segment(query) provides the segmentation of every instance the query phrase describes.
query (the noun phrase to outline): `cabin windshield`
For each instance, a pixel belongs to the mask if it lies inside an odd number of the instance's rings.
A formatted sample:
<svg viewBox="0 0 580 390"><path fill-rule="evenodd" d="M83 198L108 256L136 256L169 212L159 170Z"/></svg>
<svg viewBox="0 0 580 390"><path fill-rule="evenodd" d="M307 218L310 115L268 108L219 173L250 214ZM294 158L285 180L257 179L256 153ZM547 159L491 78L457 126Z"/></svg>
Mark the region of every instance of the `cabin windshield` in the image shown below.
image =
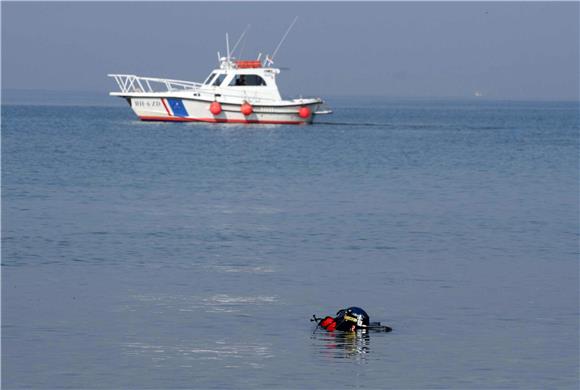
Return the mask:
<svg viewBox="0 0 580 390"><path fill-rule="evenodd" d="M210 82L216 74L217 73L212 72L206 79L204 82L205 85L209 85L210 83Z"/></svg>
<svg viewBox="0 0 580 390"><path fill-rule="evenodd" d="M266 84L263 78L257 75L251 74L244 74L240 75L236 75L232 80L229 85L232 86L265 86Z"/></svg>
<svg viewBox="0 0 580 390"><path fill-rule="evenodd" d="M213 86L217 86L221 85L224 80L226 76L226 74L220 74L214 81L212 84Z"/></svg>

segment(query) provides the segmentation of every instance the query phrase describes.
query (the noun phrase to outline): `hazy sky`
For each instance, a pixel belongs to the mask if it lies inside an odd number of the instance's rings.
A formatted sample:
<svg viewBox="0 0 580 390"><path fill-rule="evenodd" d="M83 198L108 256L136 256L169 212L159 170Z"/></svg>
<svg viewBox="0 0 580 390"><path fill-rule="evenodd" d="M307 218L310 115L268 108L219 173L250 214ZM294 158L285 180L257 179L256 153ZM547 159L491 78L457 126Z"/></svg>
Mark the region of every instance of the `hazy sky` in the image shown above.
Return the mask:
<svg viewBox="0 0 580 390"><path fill-rule="evenodd" d="M579 3L495 3L432 3L182 3L2 3L2 89L29 89L101 91L116 89L114 82L106 77L106 73L132 73L150 76L202 81L217 64L217 51L225 52L225 31L234 42L247 24L251 25L244 48L244 57L253 58L260 52L272 52L294 15L300 18L276 57L276 66L291 68L282 72L279 82L283 95L380 95L396 97L468 97L479 91L489 98L524 99L579 99Z"/></svg>

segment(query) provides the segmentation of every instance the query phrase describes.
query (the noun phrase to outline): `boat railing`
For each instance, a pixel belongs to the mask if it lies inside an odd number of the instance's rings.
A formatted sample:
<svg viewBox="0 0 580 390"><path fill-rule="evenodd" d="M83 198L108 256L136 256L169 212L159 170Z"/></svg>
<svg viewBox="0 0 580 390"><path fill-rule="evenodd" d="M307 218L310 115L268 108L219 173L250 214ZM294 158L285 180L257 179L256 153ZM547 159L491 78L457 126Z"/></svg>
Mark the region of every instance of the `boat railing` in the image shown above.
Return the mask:
<svg viewBox="0 0 580 390"><path fill-rule="evenodd" d="M143 77L127 74L108 74L108 76L114 78L118 85L121 92L126 93L136 92L147 93L174 91L197 91L202 84L188 81L167 79L147 77Z"/></svg>

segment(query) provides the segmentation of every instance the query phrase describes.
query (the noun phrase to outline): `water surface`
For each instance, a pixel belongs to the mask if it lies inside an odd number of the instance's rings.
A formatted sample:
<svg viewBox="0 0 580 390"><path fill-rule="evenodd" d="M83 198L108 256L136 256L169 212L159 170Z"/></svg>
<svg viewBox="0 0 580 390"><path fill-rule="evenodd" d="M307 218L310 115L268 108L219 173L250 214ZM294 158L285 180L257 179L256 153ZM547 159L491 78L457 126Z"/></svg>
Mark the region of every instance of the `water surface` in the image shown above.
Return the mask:
<svg viewBox="0 0 580 390"><path fill-rule="evenodd" d="M343 98L329 101L336 113L311 126L246 126L138 122L126 106L98 107L8 105L2 107L2 384L3 388L578 388L578 148L579 112L577 103L549 102L432 101ZM373 319L391 325L395 332L358 336L314 332L311 314L325 315L352 304L363 307Z"/></svg>

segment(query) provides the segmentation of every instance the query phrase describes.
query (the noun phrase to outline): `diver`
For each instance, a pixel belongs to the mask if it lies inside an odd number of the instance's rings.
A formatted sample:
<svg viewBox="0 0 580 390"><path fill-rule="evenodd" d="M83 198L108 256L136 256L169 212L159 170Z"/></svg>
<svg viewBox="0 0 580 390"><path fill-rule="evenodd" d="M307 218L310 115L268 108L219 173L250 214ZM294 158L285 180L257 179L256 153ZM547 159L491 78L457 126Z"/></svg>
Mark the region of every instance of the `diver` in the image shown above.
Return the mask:
<svg viewBox="0 0 580 390"><path fill-rule="evenodd" d="M383 332L389 332L393 330L390 326L383 325L379 322L370 322L370 318L364 310L358 307L350 307L346 309L342 309L337 312L335 317L327 316L323 318L319 318L313 315L312 322L317 322L317 326L315 330L321 327L327 331L332 332L336 330L348 332L354 332L358 330L371 330Z"/></svg>

